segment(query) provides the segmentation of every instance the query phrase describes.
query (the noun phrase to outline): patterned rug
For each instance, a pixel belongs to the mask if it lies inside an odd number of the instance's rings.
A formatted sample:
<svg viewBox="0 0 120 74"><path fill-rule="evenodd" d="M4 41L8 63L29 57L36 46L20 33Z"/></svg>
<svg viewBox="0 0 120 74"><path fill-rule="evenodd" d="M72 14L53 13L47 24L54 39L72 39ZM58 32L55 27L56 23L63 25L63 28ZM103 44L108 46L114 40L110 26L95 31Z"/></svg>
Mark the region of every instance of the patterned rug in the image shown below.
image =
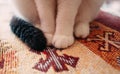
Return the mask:
<svg viewBox="0 0 120 74"><path fill-rule="evenodd" d="M46 48L46 50L42 52L40 52L30 51L30 48L28 47L17 38L11 31L9 27L9 25L0 26L0 74L120 74L120 18L107 13L101 12L95 21L92 22L90 28L91 26L91 34L85 39L76 39L75 43L70 47L66 49L61 50L51 47Z"/></svg>

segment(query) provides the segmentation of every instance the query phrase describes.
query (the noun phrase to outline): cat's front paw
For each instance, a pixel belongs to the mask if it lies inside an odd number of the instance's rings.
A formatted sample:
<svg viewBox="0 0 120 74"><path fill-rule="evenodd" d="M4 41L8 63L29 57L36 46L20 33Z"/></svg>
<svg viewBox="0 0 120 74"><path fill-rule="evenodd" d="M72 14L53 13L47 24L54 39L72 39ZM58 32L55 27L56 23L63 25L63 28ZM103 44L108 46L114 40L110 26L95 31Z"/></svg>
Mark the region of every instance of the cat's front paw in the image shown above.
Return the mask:
<svg viewBox="0 0 120 74"><path fill-rule="evenodd" d="M53 39L52 44L57 48L67 48L67 47L72 45L74 42L74 37L72 36L60 35L55 35Z"/></svg>
<svg viewBox="0 0 120 74"><path fill-rule="evenodd" d="M44 34L47 40L47 45L50 46L52 45L53 35L54 34L46 33Z"/></svg>
<svg viewBox="0 0 120 74"><path fill-rule="evenodd" d="M88 36L89 35L90 27L89 29L89 24L87 23L80 23L76 25L74 31L75 36L78 38L84 38Z"/></svg>

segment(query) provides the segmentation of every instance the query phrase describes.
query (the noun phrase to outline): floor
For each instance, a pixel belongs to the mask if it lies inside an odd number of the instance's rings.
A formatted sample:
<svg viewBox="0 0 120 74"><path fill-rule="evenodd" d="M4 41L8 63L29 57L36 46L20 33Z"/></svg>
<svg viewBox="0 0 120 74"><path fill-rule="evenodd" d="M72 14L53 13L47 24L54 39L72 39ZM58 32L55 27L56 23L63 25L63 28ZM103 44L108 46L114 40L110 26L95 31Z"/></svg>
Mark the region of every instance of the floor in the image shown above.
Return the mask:
<svg viewBox="0 0 120 74"><path fill-rule="evenodd" d="M102 10L103 8L103 10L115 15L120 16L120 0L106 0L105 5L104 3Z"/></svg>

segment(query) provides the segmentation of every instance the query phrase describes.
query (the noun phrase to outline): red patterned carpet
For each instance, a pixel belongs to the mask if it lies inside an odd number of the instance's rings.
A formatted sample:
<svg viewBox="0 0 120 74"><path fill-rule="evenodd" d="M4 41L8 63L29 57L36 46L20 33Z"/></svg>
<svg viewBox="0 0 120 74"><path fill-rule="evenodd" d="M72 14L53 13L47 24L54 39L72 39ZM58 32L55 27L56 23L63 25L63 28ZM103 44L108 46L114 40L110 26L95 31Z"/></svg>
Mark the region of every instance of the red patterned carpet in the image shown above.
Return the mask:
<svg viewBox="0 0 120 74"><path fill-rule="evenodd" d="M30 51L30 48L28 47L17 38L10 30L9 25L5 25L4 28L1 29L0 34L0 74L67 74L65 73L70 74L120 74L120 25L120 18L104 12L101 12L95 21L91 22L91 34L85 39L76 39L76 42L70 47L66 49L60 50L53 48L48 47L44 52L38 52ZM0 27L2 27L1 24Z"/></svg>
<svg viewBox="0 0 120 74"><path fill-rule="evenodd" d="M100 13L96 19L95 21L91 22L91 34L85 39L76 39L76 42L70 47L66 49L60 50L53 48L49 47L43 52L38 52L30 51L30 48L28 47L17 38L11 31L9 25L9 21L12 15L11 8L10 9L7 3L8 0L0 0L0 46L0 74L120 74L120 17L114 16L110 14L104 12L100 12Z"/></svg>

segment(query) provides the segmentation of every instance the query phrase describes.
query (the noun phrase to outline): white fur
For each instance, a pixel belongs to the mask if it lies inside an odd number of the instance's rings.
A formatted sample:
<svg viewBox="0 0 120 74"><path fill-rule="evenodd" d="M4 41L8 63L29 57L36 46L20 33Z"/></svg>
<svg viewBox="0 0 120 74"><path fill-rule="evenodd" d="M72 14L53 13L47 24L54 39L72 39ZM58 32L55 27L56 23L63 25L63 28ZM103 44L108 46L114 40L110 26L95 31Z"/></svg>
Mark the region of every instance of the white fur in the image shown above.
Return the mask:
<svg viewBox="0 0 120 74"><path fill-rule="evenodd" d="M12 0L13 2L16 6L15 6L17 10L20 15L17 14L20 18L25 19L27 21L34 23L36 27L37 27L43 31L48 41L48 45L49 45L53 44L55 47L60 48L65 48L73 44L74 43L74 39L73 34L75 34L75 36L79 38L80 37L84 38L88 36L89 34L89 23L94 19L98 12L100 8L104 1L105 0Z"/></svg>

